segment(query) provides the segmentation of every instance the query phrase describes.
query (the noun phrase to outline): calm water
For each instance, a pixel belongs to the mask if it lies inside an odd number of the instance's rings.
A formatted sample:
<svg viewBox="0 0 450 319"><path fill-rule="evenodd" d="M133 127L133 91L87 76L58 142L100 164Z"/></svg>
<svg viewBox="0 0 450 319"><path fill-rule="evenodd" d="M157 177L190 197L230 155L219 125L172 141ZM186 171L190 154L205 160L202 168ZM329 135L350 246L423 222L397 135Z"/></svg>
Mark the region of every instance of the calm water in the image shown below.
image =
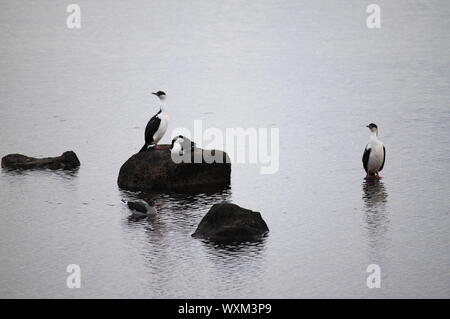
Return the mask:
<svg viewBox="0 0 450 319"><path fill-rule="evenodd" d="M83 164L77 172L0 172L0 297L184 297L296 298L301 297L450 297L450 159L450 4L445 1L376 1L382 8L382 29L370 30L365 26L366 5L358 1L201 1L77 1L82 10L81 30L66 29L66 4L52 1L2 1L0 13L0 156L16 152L34 156L60 155L65 150L75 150ZM194 120L202 118L204 127L280 127L280 168L277 174L261 175L257 164L235 164L232 168L232 182L229 189L199 193L168 193L140 194L121 191L116 184L119 167L143 144L143 131L149 117L156 111L156 100L149 92L160 89L169 93L170 131L179 127L193 128ZM270 235L260 242L231 246L219 246L189 237L211 205L225 199L260 212L270 228ZM381 182L364 182L361 155L369 136L365 124L376 122L387 149L387 161ZM152 197L162 204L155 219L135 221L119 202L120 198ZM382 270L382 289L366 288L366 266L376 262ZM73 262L82 268L82 289L66 288L66 267ZM171 140L168 133L162 142Z"/></svg>

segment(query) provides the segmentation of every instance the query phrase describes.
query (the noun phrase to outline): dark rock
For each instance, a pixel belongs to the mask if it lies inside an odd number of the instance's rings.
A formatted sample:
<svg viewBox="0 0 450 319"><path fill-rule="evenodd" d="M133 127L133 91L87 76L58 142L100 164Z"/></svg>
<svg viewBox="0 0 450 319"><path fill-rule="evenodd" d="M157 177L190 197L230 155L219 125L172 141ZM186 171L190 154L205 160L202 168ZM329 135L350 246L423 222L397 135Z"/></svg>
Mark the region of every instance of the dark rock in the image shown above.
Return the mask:
<svg viewBox="0 0 450 319"><path fill-rule="evenodd" d="M206 215L203 218L192 236L198 238L202 238L217 242L238 242L256 240L262 236L269 232L267 225L259 212L255 212L230 203L221 203L213 205Z"/></svg>
<svg viewBox="0 0 450 319"><path fill-rule="evenodd" d="M51 170L60 169L72 169L76 168L80 166L80 162L76 154L72 151L66 151L60 157L37 158L29 157L24 155L18 154L9 154L2 158L1 165L2 168L13 169L53 169Z"/></svg>
<svg viewBox="0 0 450 319"><path fill-rule="evenodd" d="M193 163L194 151L191 155L192 159L192 163L175 163L172 159L169 147L171 145L160 145L161 149L157 149L135 154L124 163L120 170L118 178L118 184L121 189L134 191L139 190L145 191L148 190L172 190L206 186L226 186L230 184L231 166L229 158L225 152L215 150L207 152L212 152L222 158L222 163L207 163L203 161L200 163ZM196 149L194 153L202 152L202 149Z"/></svg>

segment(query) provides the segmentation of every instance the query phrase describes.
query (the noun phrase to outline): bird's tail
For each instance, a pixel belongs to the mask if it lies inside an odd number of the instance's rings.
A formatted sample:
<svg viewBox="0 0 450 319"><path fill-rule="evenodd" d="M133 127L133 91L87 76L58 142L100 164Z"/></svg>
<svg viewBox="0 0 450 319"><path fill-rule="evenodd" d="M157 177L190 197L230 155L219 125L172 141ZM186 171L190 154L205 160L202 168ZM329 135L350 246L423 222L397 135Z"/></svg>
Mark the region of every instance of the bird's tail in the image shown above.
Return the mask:
<svg viewBox="0 0 450 319"><path fill-rule="evenodd" d="M144 145L139 152L139 153L144 152L147 150L148 146L148 145L146 142Z"/></svg>

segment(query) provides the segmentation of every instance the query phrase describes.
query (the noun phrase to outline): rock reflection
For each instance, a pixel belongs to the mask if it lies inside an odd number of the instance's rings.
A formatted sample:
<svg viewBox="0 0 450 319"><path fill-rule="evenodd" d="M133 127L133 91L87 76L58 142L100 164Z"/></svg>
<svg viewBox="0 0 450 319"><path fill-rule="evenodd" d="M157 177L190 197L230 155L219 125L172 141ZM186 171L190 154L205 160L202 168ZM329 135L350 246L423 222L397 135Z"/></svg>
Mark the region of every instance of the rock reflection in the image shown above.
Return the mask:
<svg viewBox="0 0 450 319"><path fill-rule="evenodd" d="M54 175L59 176L66 179L74 178L78 176L79 171L79 167L71 169L56 169L54 170L46 168L37 169L20 169L4 168L2 167L0 171L6 175L13 176L22 176L39 175L37 174L46 175Z"/></svg>
<svg viewBox="0 0 450 319"><path fill-rule="evenodd" d="M266 242L269 237L264 237L256 241L231 244L221 244L203 240L202 245L206 253L206 259L215 273L215 278L221 278L221 286L224 291L231 289L244 290L248 288L249 282L253 287L257 287L263 283L267 277L266 270Z"/></svg>
<svg viewBox="0 0 450 319"><path fill-rule="evenodd" d="M251 257L259 255L265 250L265 244L268 236L265 236L257 240L245 242L237 243L219 243L206 240L202 240L203 245L207 250L209 255L213 257L217 261L216 257L222 258L223 257L227 258L240 257Z"/></svg>
<svg viewBox="0 0 450 319"><path fill-rule="evenodd" d="M158 215L145 217L136 216L130 213L128 220L132 222L146 220L153 223L172 221L176 225L180 223L180 227L186 228L197 224L199 220L195 218L202 217L201 213L207 211L213 204L224 201L229 200L231 193L231 189L227 187L216 190L209 189L189 189L182 193L178 192L157 193L155 192L142 192L136 193L128 191L121 191L122 198L132 201L137 199L148 201L152 200L161 205L157 209Z"/></svg>

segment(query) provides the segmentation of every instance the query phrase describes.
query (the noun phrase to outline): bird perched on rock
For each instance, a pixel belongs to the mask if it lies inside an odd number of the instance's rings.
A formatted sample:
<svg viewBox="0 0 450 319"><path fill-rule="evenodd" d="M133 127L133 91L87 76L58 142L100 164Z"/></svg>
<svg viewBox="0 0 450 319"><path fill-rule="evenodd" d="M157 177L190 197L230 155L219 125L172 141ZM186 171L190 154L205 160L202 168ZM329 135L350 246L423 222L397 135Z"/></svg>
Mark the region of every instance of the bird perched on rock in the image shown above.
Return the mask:
<svg viewBox="0 0 450 319"><path fill-rule="evenodd" d="M375 176L377 179L382 177L378 174L383 168L385 163L386 153L385 147L382 142L378 138L378 128L376 124L372 123L367 126L371 133L370 140L365 149L362 160L364 168L367 174L366 179L370 176Z"/></svg>
<svg viewBox="0 0 450 319"><path fill-rule="evenodd" d="M160 109L158 113L153 116L149 121L146 127L145 132L145 143L139 152L143 152L152 149L158 149L157 143L159 142L166 132L167 130L169 118L165 110L166 106L166 95L163 91L159 91L151 94L158 96L159 101L160 105Z"/></svg>
<svg viewBox="0 0 450 319"><path fill-rule="evenodd" d="M170 149L172 154L181 156L188 152L192 153L196 147L195 143L193 142L189 139L181 135L178 135L172 139L171 145Z"/></svg>
<svg viewBox="0 0 450 319"><path fill-rule="evenodd" d="M134 215L141 216L146 216L155 215L157 212L155 207L160 206L159 204L154 202L155 201L149 201L147 202L143 200L133 201L127 201L122 199L121 202L127 206L133 213Z"/></svg>

